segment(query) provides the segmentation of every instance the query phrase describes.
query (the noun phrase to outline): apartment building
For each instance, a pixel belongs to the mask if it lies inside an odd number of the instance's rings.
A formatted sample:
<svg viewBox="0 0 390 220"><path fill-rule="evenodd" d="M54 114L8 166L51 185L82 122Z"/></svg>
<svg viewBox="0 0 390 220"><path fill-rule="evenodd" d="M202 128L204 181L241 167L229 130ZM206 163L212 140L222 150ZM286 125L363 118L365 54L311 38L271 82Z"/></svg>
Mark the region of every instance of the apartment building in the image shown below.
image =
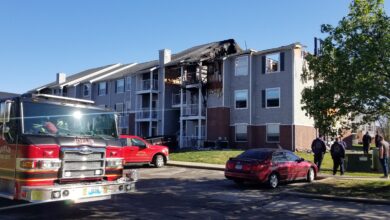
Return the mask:
<svg viewBox="0 0 390 220"><path fill-rule="evenodd" d="M97 105L115 110L120 114L120 131L146 137L160 135L177 135L181 148L190 147L204 147L204 144L219 140L227 140L230 146L246 148L267 146L274 147L279 145L290 150L308 148L315 135L312 119L308 118L301 109L300 99L303 88L311 83L303 84L299 77L305 64L303 47L298 43L262 51L242 50L234 40L230 39L193 47L175 54L167 49L160 50L158 59L144 63L114 64L91 69L69 76L59 72L56 81L30 91L34 93L45 93L94 100Z"/></svg>

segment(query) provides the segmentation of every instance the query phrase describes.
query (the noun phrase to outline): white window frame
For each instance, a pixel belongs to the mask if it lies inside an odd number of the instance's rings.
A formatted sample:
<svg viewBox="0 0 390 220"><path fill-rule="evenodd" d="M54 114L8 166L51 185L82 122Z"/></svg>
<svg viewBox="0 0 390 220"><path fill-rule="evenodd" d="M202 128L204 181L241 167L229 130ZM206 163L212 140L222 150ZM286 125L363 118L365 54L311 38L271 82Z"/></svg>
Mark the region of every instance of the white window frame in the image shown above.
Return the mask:
<svg viewBox="0 0 390 220"><path fill-rule="evenodd" d="M116 90L115 88L116 94L119 94L124 93L126 88L124 87L126 86L125 79L123 78L119 79L118 78L115 82ZM118 88L121 88L117 86L120 84L117 82L121 82L119 81L123 81L123 90L121 91L120 92Z"/></svg>
<svg viewBox="0 0 390 220"><path fill-rule="evenodd" d="M265 105L266 109L279 108L281 107L281 91L280 87L275 87L273 88L267 88L265 92L266 93L265 96ZM268 104L268 91L271 90L275 90L277 89L279 93L279 98L278 96L279 102L279 106L273 106L269 107Z"/></svg>
<svg viewBox="0 0 390 220"><path fill-rule="evenodd" d="M89 84L83 84L82 90L83 96L84 97L90 97L91 93L91 84L87 83ZM87 88L88 93L86 96L85 93L85 88Z"/></svg>
<svg viewBox="0 0 390 220"><path fill-rule="evenodd" d="M125 91L131 91L131 83L132 79L131 81L131 76L127 76L125 79L125 88L126 86Z"/></svg>
<svg viewBox="0 0 390 220"><path fill-rule="evenodd" d="M248 124L246 123L237 123L234 125L235 129L235 142L248 142ZM246 140L237 140L237 126L239 125L244 125L246 128Z"/></svg>
<svg viewBox="0 0 390 220"><path fill-rule="evenodd" d="M249 97L248 97L249 95L248 90L235 90L234 93L234 108L238 110L248 109L249 103ZM236 93L238 93L239 92L246 92L247 96L246 97L246 107L244 108L237 108L236 101L237 103L236 97Z"/></svg>
<svg viewBox="0 0 390 220"><path fill-rule="evenodd" d="M270 53L265 55L265 73L268 74L279 73L281 70L281 56L280 54L282 53L278 52L274 52L276 53ZM267 56L276 55L277 53L279 57L279 61L277 71L268 71L267 68Z"/></svg>
<svg viewBox="0 0 390 220"><path fill-rule="evenodd" d="M98 96L103 96L107 95L107 90L108 84L105 80L104 82L99 82L98 85ZM101 85L104 84L105 86L104 92L102 93L100 93L101 89Z"/></svg>
<svg viewBox="0 0 390 220"><path fill-rule="evenodd" d="M247 76L249 73L249 56L247 55L243 55L245 56L239 56L235 58L234 66L235 70L234 68L235 72L234 75L237 76ZM244 73L239 73L237 70L237 68L239 61L244 62L240 60L242 60L245 59L246 61L246 71L245 75Z"/></svg>
<svg viewBox="0 0 390 220"><path fill-rule="evenodd" d="M266 143L280 143L280 125L282 124L278 123L267 123L266 126ZM279 128L279 141L269 141L268 138L268 133L269 135L268 130L268 126L270 125L277 125Z"/></svg>

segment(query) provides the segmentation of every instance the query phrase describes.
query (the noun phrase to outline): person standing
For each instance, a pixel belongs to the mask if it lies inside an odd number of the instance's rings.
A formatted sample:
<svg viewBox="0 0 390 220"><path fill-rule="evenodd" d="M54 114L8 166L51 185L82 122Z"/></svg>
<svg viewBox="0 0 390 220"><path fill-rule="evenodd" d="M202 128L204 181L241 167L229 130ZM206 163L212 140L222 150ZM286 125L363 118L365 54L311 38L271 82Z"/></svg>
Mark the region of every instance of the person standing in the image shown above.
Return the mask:
<svg viewBox="0 0 390 220"><path fill-rule="evenodd" d="M377 131L374 139L376 148L379 148L381 145L381 141L380 140L381 136L379 135L379 131Z"/></svg>
<svg viewBox="0 0 390 220"><path fill-rule="evenodd" d="M369 136L369 132L365 132L367 133L363 136L362 140L363 144L363 150L364 154L366 154L367 155L369 150L371 141L372 139L370 135Z"/></svg>
<svg viewBox="0 0 390 220"><path fill-rule="evenodd" d="M344 146L339 142L339 138L336 138L335 142L332 145L330 151L333 161L333 175L335 175L336 174L339 167L340 167L340 175L344 175L344 166L345 150Z"/></svg>
<svg viewBox="0 0 390 220"><path fill-rule="evenodd" d="M324 155L326 152L326 147L325 143L322 138L324 137L322 135L318 135L320 136L313 140L311 147L312 151L314 154L314 162L317 166L318 167L318 171L320 171L321 166Z"/></svg>
<svg viewBox="0 0 390 220"><path fill-rule="evenodd" d="M387 179L389 178L388 173L388 167L389 149L389 144L388 142L384 140L382 136L379 137L380 142L379 151L379 158L383 169L384 175L382 178L386 178Z"/></svg>

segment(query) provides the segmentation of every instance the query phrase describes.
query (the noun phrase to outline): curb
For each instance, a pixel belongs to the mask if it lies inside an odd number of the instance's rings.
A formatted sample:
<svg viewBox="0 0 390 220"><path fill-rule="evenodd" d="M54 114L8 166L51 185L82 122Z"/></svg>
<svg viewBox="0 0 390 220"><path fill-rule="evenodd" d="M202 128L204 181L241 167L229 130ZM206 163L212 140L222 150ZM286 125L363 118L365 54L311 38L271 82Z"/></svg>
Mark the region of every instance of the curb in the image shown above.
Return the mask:
<svg viewBox="0 0 390 220"><path fill-rule="evenodd" d="M294 192L285 192L281 193L290 196L296 196L308 198L313 198L326 200L339 201L355 202L362 203L373 204L390 205L390 201L389 200L379 199L369 199L358 197L341 197L329 195L317 194L306 193Z"/></svg>
<svg viewBox="0 0 390 220"><path fill-rule="evenodd" d="M214 170L220 171L224 171L226 169L224 168L223 168L211 165L196 164L178 163L171 161L170 160L167 164L168 166L183 167L199 169Z"/></svg>

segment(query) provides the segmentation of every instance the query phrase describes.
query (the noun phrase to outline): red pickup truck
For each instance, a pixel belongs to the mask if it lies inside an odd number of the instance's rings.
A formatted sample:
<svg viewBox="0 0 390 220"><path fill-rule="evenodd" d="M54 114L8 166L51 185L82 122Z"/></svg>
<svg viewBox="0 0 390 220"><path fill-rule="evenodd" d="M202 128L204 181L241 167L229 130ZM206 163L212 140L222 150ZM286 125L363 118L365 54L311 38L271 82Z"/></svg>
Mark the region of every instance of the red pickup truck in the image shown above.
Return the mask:
<svg viewBox="0 0 390 220"><path fill-rule="evenodd" d="M137 136L127 135L119 135L122 142L123 147L124 147L123 151L124 161L126 165L133 164L152 164L158 168L162 167L166 164L169 159L169 152L168 147L164 146L154 145L151 144L145 140Z"/></svg>

